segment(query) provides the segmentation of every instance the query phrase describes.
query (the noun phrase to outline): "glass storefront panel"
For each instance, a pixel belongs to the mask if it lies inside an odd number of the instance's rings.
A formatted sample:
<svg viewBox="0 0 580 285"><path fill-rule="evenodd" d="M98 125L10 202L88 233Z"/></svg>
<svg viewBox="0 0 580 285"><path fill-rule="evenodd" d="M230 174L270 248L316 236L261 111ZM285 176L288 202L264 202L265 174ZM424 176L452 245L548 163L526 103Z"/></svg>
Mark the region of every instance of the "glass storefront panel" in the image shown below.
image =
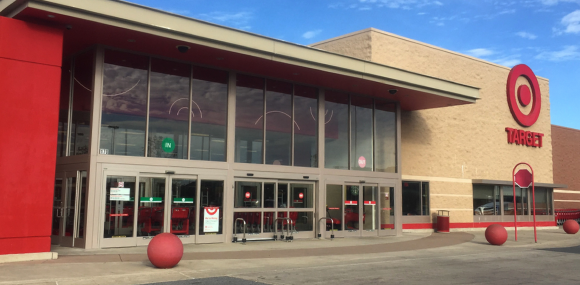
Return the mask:
<svg viewBox="0 0 580 285"><path fill-rule="evenodd" d="M377 187L373 186L363 186L363 230L370 231L377 230L378 226L378 217L377 212L378 198Z"/></svg>
<svg viewBox="0 0 580 285"><path fill-rule="evenodd" d="M164 218L165 192L166 178L146 177L140 177L139 182L139 201L138 218L137 235L138 237L145 236L154 236L162 232L163 232Z"/></svg>
<svg viewBox="0 0 580 285"><path fill-rule="evenodd" d="M255 234L261 233L261 228L262 212L235 212L234 215L234 222L238 219L242 219L246 222L246 233ZM241 220L234 223L234 229L238 234L243 233L243 223ZM241 240L241 236L238 236L240 240Z"/></svg>
<svg viewBox="0 0 580 285"><path fill-rule="evenodd" d="M191 154L190 159L198 160L221 161L226 161L226 134L228 73L223 71L193 66L192 93L191 138Z"/></svg>
<svg viewBox="0 0 580 285"><path fill-rule="evenodd" d="M311 87L298 85L294 85L294 120L295 124L293 125L294 131L294 166L313 167L318 167L318 146L317 142L318 126L317 119L318 121L318 89Z"/></svg>
<svg viewBox="0 0 580 285"><path fill-rule="evenodd" d="M356 96L352 95L351 98L350 116L351 120L351 162L350 169L354 170L373 171L373 102L372 98Z"/></svg>
<svg viewBox="0 0 580 285"><path fill-rule="evenodd" d="M265 163L276 165L291 165L292 118L292 99L293 85L289 83L272 80L267 80L266 85L266 111L265 115L266 125L266 156ZM258 124L262 122L263 117L261 117Z"/></svg>
<svg viewBox="0 0 580 285"><path fill-rule="evenodd" d="M345 230L358 230L360 226L359 223L359 204L358 204L360 192L360 187L357 185L347 185L345 188L345 196L344 194L345 199L344 218Z"/></svg>
<svg viewBox="0 0 580 285"><path fill-rule="evenodd" d="M402 193L402 216L411 216L422 215L421 199L422 197L421 182L403 182Z"/></svg>
<svg viewBox="0 0 580 285"><path fill-rule="evenodd" d="M387 187L381 186L380 188L381 210L381 225L380 229L383 230L395 229L395 217L394 204L395 206L394 199L394 187Z"/></svg>
<svg viewBox="0 0 580 285"><path fill-rule="evenodd" d="M276 185L275 183L264 183L264 193L263 197L264 201L263 202L264 208L274 208Z"/></svg>
<svg viewBox="0 0 580 285"><path fill-rule="evenodd" d="M223 233L223 214L224 212L223 201L224 181L201 180L200 207L200 216L199 214L200 224L199 233L200 235L221 234Z"/></svg>
<svg viewBox="0 0 580 285"><path fill-rule="evenodd" d="M331 223L333 223L334 231L341 231L343 223L342 212L342 202L343 204L342 195L342 185L332 185L328 184L326 187L326 217L333 219L335 221L326 220L326 228L329 232L331 229Z"/></svg>
<svg viewBox="0 0 580 285"><path fill-rule="evenodd" d="M263 140L264 122L261 118L264 112L264 79L240 74L237 75L236 96L236 113L235 146L235 162L250 163L255 163L259 164L263 163L262 151L263 145Z"/></svg>
<svg viewBox="0 0 580 285"><path fill-rule="evenodd" d="M66 183L67 190L66 191L65 203L66 203L64 210L65 222L64 231L64 236L73 236L74 222L74 217L76 209L76 189L77 177L68 177Z"/></svg>
<svg viewBox="0 0 580 285"><path fill-rule="evenodd" d="M69 144L70 146L69 155L75 155L88 154L90 139L90 117L92 102L92 90L94 74L94 52L87 52L75 57L74 62L73 91L72 108L71 127Z"/></svg>
<svg viewBox="0 0 580 285"><path fill-rule="evenodd" d="M121 176L107 176L106 181L106 193L104 225L104 238L115 238L132 237L133 235L134 206L135 198L135 185L136 181L135 177Z"/></svg>
<svg viewBox="0 0 580 285"><path fill-rule="evenodd" d="M171 178L171 227L170 232L177 235L195 235L196 218L195 220L196 207L197 180L193 179L185 179Z"/></svg>
<svg viewBox="0 0 580 285"><path fill-rule="evenodd" d="M79 209L77 223L77 232L75 236L79 238L84 238L85 226L86 205L87 183L87 171L80 171L80 183L79 202L78 207Z"/></svg>
<svg viewBox="0 0 580 285"><path fill-rule="evenodd" d="M185 64L152 58L151 63L149 113L149 121L148 146L147 157L153 157L187 159L188 152L187 149L189 121L189 116L195 116L195 113L189 111L189 91L190 66Z"/></svg>
<svg viewBox="0 0 580 285"><path fill-rule="evenodd" d="M348 113L349 107L349 101L348 94L327 90L325 93L325 145L325 168L340 169L348 169L349 141L349 117Z"/></svg>
<svg viewBox="0 0 580 285"><path fill-rule="evenodd" d="M100 154L109 154L133 156L145 156L145 136L147 101L147 79L149 63L148 57L110 50L106 50L103 77L103 92L100 149Z"/></svg>
<svg viewBox="0 0 580 285"><path fill-rule="evenodd" d="M314 184L298 184L292 183L294 184L290 184L290 208L313 208L314 202L313 203L314 191Z"/></svg>
<svg viewBox="0 0 580 285"><path fill-rule="evenodd" d="M375 138L374 142L375 160L375 171L380 172L397 173L396 160L396 105L394 104L379 100L375 100Z"/></svg>
<svg viewBox="0 0 580 285"><path fill-rule="evenodd" d="M275 213L273 212L264 212L263 221L263 232L274 232L274 227Z"/></svg>
<svg viewBox="0 0 580 285"><path fill-rule="evenodd" d="M500 211L501 205L500 197L496 185L473 184L473 199L474 215L500 215Z"/></svg>
<svg viewBox="0 0 580 285"><path fill-rule="evenodd" d="M287 208L288 206L288 184L284 183L278 183L277 196L277 207L280 208Z"/></svg>
<svg viewBox="0 0 580 285"><path fill-rule="evenodd" d="M235 182L235 186L234 207L239 208L261 208L262 183L258 182L251 182L239 181Z"/></svg>
<svg viewBox="0 0 580 285"><path fill-rule="evenodd" d="M527 189L522 189L516 186L515 190L516 194L516 203L517 215L528 215L528 200ZM502 186L503 198L504 203L503 208L504 206L503 213L505 215L514 215L514 203L513 190L513 186Z"/></svg>
<svg viewBox="0 0 580 285"><path fill-rule="evenodd" d="M72 67L71 64L71 60L68 59L63 61L62 71L61 76L60 93L59 110L58 133L57 138L57 157L66 156L66 146L67 140L69 107L70 91L70 85L72 73L71 72Z"/></svg>
<svg viewBox="0 0 580 285"><path fill-rule="evenodd" d="M535 214L538 215L547 215L549 214L548 197L548 189L544 188L537 188L536 186L535 191Z"/></svg>
<svg viewBox="0 0 580 285"><path fill-rule="evenodd" d="M299 232L304 231L313 231L313 212L291 212L290 211L289 216L292 221L293 226L295 231Z"/></svg>

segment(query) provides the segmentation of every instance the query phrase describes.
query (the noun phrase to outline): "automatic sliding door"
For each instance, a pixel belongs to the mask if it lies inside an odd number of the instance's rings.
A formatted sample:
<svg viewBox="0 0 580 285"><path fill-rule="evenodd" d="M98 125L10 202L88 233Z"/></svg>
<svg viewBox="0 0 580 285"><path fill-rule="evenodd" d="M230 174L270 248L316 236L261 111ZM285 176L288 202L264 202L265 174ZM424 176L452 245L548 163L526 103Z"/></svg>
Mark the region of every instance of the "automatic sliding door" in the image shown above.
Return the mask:
<svg viewBox="0 0 580 285"><path fill-rule="evenodd" d="M138 238L138 245L143 243L147 245L149 241L147 239L152 238L158 234L164 232L165 202L166 183L167 179L164 177L147 177L141 176L139 179L138 211L137 230L137 237L143 237L148 241L142 242Z"/></svg>
<svg viewBox="0 0 580 285"><path fill-rule="evenodd" d="M395 186L379 185L379 203L378 207L380 207L380 228L379 235L396 235L395 210Z"/></svg>
<svg viewBox="0 0 580 285"><path fill-rule="evenodd" d="M362 188L363 192L362 199L363 197L362 210L362 225L363 231L361 232L363 236L378 236L377 230L379 227L378 204L378 195L376 186L371 186L363 185Z"/></svg>
<svg viewBox="0 0 580 285"><path fill-rule="evenodd" d="M105 183L105 193L103 234L101 242L101 247L121 246L135 246L134 232L136 176L107 175Z"/></svg>
<svg viewBox="0 0 580 285"><path fill-rule="evenodd" d="M224 242L223 227L223 221L224 209L223 205L224 183L224 179L216 179L206 180L201 178L199 218L199 229L197 239L197 243L211 243Z"/></svg>
<svg viewBox="0 0 580 285"><path fill-rule="evenodd" d="M183 243L195 243L197 196L197 179L185 178L177 178L171 177L171 199L167 201L170 203L170 213L169 232L174 234L180 237Z"/></svg>

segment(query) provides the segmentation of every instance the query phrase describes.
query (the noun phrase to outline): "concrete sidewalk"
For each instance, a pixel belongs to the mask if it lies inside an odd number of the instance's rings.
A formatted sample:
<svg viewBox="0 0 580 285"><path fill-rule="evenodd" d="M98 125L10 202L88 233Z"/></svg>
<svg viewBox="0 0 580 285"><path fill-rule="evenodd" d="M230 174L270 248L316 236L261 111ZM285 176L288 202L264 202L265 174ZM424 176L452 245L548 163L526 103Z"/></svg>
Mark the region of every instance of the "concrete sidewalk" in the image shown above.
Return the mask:
<svg viewBox="0 0 580 285"><path fill-rule="evenodd" d="M481 252L488 254L535 249L572 247L580 244L579 235L567 235L561 230L548 230L538 231L538 243L533 243L533 231L518 231L518 242L513 241L513 231L508 231L508 242L500 247L488 245L482 232L439 234L405 234L401 237L369 238L352 238L329 240L299 240L289 243L279 241L249 242L245 245L233 244L186 245L183 260L173 269L161 270L154 268L146 258L146 247L93 250L86 250L63 248L55 248L59 253L59 259L55 260L0 264L0 284L138 284L208 277L235 275L284 269L321 267L327 270L349 264L388 257L392 262L407 260L411 258L437 258L450 255L472 256L476 259Z"/></svg>

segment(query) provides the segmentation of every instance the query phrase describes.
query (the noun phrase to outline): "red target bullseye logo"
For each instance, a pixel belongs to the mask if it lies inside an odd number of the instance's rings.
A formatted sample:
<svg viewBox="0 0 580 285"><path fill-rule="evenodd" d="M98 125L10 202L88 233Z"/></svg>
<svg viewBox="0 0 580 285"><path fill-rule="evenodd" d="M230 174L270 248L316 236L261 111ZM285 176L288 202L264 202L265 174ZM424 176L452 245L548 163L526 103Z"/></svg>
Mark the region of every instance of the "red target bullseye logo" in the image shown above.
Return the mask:
<svg viewBox="0 0 580 285"><path fill-rule="evenodd" d="M541 107L541 94L538 82L536 77L532 70L525 64L521 64L512 68L509 74L507 84L507 97L510 110L515 120L521 125L525 127L532 126L537 120L539 116ZM522 112L518 106L518 102L523 106L528 106L532 100L531 111L527 115ZM531 87L531 91L527 85L516 86L517 80L520 76L524 77L528 82Z"/></svg>

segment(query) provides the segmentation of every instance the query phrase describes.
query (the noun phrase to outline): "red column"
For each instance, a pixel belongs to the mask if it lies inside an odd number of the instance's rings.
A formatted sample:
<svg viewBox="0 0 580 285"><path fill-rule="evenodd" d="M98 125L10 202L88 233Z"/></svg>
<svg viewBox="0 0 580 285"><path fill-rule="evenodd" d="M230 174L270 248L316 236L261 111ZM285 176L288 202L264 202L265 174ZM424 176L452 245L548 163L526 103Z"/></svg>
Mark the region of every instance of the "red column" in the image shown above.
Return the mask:
<svg viewBox="0 0 580 285"><path fill-rule="evenodd" d="M0 17L0 207L0 254L12 254L50 251L51 220L56 158L56 147L58 123L59 96L62 54L63 31L56 29L8 18Z"/></svg>

